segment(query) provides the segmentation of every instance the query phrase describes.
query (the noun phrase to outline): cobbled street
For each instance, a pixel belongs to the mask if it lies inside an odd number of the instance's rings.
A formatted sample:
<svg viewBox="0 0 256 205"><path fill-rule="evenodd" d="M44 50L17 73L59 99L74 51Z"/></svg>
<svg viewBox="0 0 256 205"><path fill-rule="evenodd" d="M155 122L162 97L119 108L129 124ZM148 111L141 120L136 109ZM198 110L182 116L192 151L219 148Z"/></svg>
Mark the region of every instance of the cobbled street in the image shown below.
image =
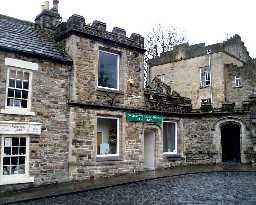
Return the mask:
<svg viewBox="0 0 256 205"><path fill-rule="evenodd" d="M83 205L87 204L94 205L101 205L105 204L116 205L131 205L135 204L156 205L179 204L216 205L221 204L229 205L233 204L246 205L256 205L256 172L214 172L212 173L192 174L174 177L170 177L151 180L143 182L131 183L132 184L118 186L68 195L26 202L14 203L17 205L68 205L72 204L79 205Z"/></svg>

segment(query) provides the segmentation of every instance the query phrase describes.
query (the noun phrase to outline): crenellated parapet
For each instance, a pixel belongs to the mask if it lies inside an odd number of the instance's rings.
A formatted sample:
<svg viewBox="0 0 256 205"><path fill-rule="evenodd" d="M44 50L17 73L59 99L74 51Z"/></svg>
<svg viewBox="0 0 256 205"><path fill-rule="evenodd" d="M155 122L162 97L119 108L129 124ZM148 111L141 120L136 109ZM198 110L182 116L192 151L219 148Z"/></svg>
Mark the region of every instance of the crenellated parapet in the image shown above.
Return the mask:
<svg viewBox="0 0 256 205"><path fill-rule="evenodd" d="M244 43L239 35L235 34L235 35L228 39L222 42L214 44L209 45L205 45L205 43L201 43L192 45L190 45L187 43L182 44L175 46L174 46L173 50L162 53L160 56L153 59L149 62L151 66L155 66L173 62L175 62L188 59L206 55L210 53L212 54L215 53L222 52L226 53L239 60L243 62L247 62L251 61L251 57L250 57L246 47L245 47Z"/></svg>
<svg viewBox="0 0 256 205"><path fill-rule="evenodd" d="M86 24L83 16L77 15L75 14L70 17L67 21L60 24L57 29L56 32L57 39L63 39L72 34L77 34L77 35L100 41L116 45L118 45L138 50L139 51L144 52L144 39L141 35L134 33L129 37L126 36L126 32L123 28L114 27L112 31L111 32L107 31L107 27L106 23L99 21L95 20L92 24Z"/></svg>

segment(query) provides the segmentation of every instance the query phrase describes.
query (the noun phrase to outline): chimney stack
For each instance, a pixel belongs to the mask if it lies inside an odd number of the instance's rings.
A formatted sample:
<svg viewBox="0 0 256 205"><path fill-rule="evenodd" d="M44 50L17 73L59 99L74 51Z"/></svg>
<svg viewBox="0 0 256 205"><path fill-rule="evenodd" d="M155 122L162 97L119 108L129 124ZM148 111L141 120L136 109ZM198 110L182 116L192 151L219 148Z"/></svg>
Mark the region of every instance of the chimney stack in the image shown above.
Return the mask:
<svg viewBox="0 0 256 205"><path fill-rule="evenodd" d="M55 29L59 25L61 21L61 17L59 13L58 12L58 8L59 0L53 0L53 6L50 10L49 5L49 1L45 1L43 5L42 4L42 9L41 13L37 16L35 20L36 24L42 28Z"/></svg>

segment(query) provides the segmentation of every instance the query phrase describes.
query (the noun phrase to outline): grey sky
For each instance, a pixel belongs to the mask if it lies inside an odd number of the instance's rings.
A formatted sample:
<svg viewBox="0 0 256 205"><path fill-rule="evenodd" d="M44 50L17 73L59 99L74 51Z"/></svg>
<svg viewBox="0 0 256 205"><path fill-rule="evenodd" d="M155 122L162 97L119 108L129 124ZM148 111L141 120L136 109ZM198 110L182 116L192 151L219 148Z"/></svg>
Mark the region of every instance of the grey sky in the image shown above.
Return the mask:
<svg viewBox="0 0 256 205"><path fill-rule="evenodd" d="M216 43L222 41L236 33L240 35L252 57L256 57L256 30L254 24L256 17L255 11L256 5L256 0L165 0L131 0L127 1L121 0L60 0L59 10L64 20L73 14L79 14L84 16L87 23L91 23L95 19L107 22L108 30L112 30L112 27L117 26L127 30L128 35L134 32L139 33L143 35L152 29L152 27L160 23L166 27L174 26L178 27L182 30L186 31L188 39L190 43L197 43L204 42L207 44ZM40 12L42 4L45 0L2 0L0 9L0 13L3 14L26 20L33 21L36 15ZM50 5L52 4L52 0L50 0Z"/></svg>

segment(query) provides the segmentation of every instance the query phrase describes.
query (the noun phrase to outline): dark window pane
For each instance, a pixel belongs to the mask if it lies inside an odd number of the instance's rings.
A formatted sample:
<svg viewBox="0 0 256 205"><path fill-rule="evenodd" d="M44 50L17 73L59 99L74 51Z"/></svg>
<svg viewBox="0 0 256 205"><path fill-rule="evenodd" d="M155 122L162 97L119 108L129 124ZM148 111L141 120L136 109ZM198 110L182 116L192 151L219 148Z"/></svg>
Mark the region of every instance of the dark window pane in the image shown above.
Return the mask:
<svg viewBox="0 0 256 205"><path fill-rule="evenodd" d="M22 89L22 81L20 80L16 80L16 88Z"/></svg>
<svg viewBox="0 0 256 205"><path fill-rule="evenodd" d="M21 98L21 90L15 90L15 98Z"/></svg>
<svg viewBox="0 0 256 205"><path fill-rule="evenodd" d="M29 89L29 82L27 81L23 81L23 89Z"/></svg>
<svg viewBox="0 0 256 205"><path fill-rule="evenodd" d="M18 173L17 168L17 166L11 166L11 175L16 174Z"/></svg>
<svg viewBox="0 0 256 205"><path fill-rule="evenodd" d="M22 98L24 99L28 99L28 91L24 91L23 89L22 94Z"/></svg>
<svg viewBox="0 0 256 205"><path fill-rule="evenodd" d="M11 160L11 165L17 165L18 163L18 157L12 157Z"/></svg>
<svg viewBox="0 0 256 205"><path fill-rule="evenodd" d="M100 51L99 53L99 57L98 76L98 85L104 87L113 88L117 88L117 84L118 78L117 80L118 66L118 56L116 55Z"/></svg>
<svg viewBox="0 0 256 205"><path fill-rule="evenodd" d="M19 162L20 166L21 164L25 164L25 157L19 157Z"/></svg>
<svg viewBox="0 0 256 205"><path fill-rule="evenodd" d="M19 146L19 138L15 137L13 137L12 140L12 146Z"/></svg>
<svg viewBox="0 0 256 205"><path fill-rule="evenodd" d="M15 88L15 80L11 79L9 81L9 87L11 87Z"/></svg>
<svg viewBox="0 0 256 205"><path fill-rule="evenodd" d="M26 146L26 138L20 138L20 146Z"/></svg>
<svg viewBox="0 0 256 205"><path fill-rule="evenodd" d="M8 89L8 97L14 97L14 89Z"/></svg>
<svg viewBox="0 0 256 205"><path fill-rule="evenodd" d="M10 157L4 157L3 160L3 165L10 165Z"/></svg>
<svg viewBox="0 0 256 205"><path fill-rule="evenodd" d="M18 147L12 147L12 155L18 155Z"/></svg>
<svg viewBox="0 0 256 205"><path fill-rule="evenodd" d="M27 108L27 100L22 100L21 105L22 108Z"/></svg>
<svg viewBox="0 0 256 205"><path fill-rule="evenodd" d="M3 169L3 175L10 175L10 166L4 166Z"/></svg>
<svg viewBox="0 0 256 205"><path fill-rule="evenodd" d="M11 147L5 147L4 150L4 154L7 155L11 155Z"/></svg>
<svg viewBox="0 0 256 205"><path fill-rule="evenodd" d="M26 148L24 147L20 147L20 151L19 154L21 155L25 155L26 153Z"/></svg>

